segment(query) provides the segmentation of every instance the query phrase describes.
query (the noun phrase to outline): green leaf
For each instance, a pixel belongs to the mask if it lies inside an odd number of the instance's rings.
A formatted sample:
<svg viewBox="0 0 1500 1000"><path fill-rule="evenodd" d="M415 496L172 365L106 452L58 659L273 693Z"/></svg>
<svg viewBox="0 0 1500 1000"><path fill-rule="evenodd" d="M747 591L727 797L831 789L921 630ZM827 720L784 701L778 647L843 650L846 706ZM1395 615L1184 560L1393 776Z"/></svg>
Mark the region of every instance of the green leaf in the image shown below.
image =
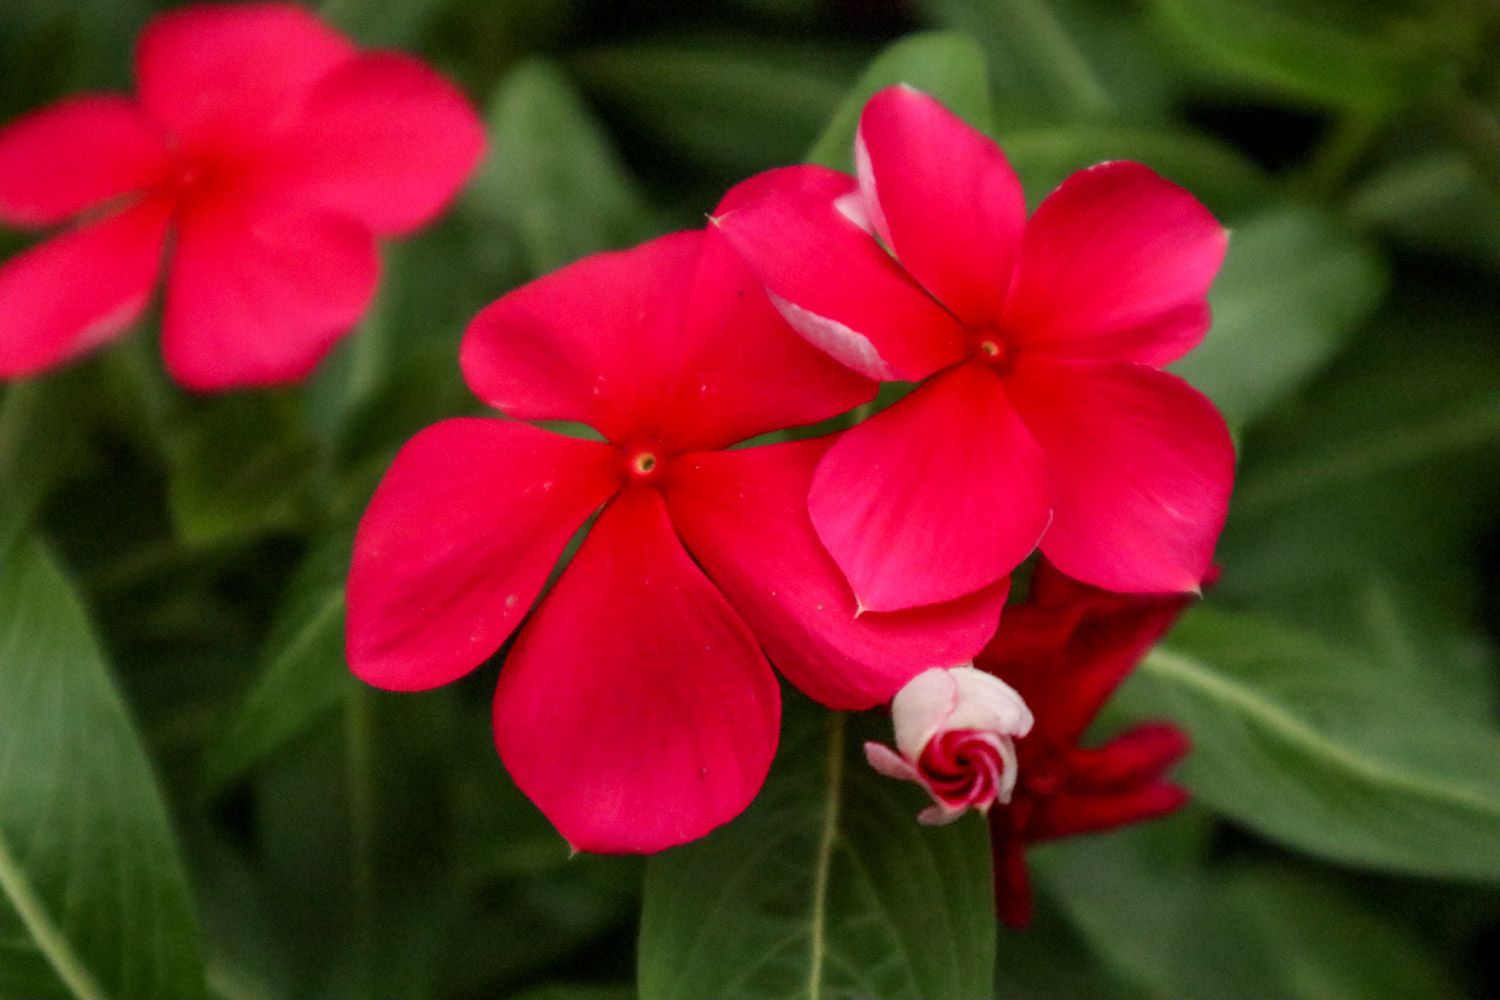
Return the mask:
<svg viewBox="0 0 1500 1000"><path fill-rule="evenodd" d="M1370 0L1366 2L1308 3L1297 0L1152 0L1151 6L1170 33L1218 68L1296 97L1372 115L1381 115L1456 82L1460 70L1455 61L1466 57L1475 46L1475 26L1467 22L1465 5L1441 0Z"/></svg>
<svg viewBox="0 0 1500 1000"><path fill-rule="evenodd" d="M1120 693L1121 707L1135 714L1170 718L1189 731L1195 747L1177 774L1202 802L1275 839L1348 863L1441 877L1500 880L1500 736L1493 723L1453 715L1417 697L1377 661L1353 655L1321 638L1256 616L1200 608L1183 619L1166 644L1148 657Z"/></svg>
<svg viewBox="0 0 1500 1000"><path fill-rule="evenodd" d="M475 212L508 228L520 240L532 274L545 274L590 253L634 244L649 234L650 218L643 198L599 125L564 75L549 61L531 60L516 67L500 86L491 105L489 127L493 145L482 173L474 180L468 203Z"/></svg>
<svg viewBox="0 0 1500 1000"><path fill-rule="evenodd" d="M593 98L653 146L663 144L731 181L761 170L796 162L837 106L851 75L845 53L823 47L805 48L713 38L674 40L595 48L570 57L568 63Z"/></svg>
<svg viewBox="0 0 1500 1000"><path fill-rule="evenodd" d="M1020 178L1033 208L1071 173L1109 160L1126 159L1140 162L1189 190L1223 220L1260 207L1270 193L1271 184L1264 172L1229 146L1192 132L1157 128L1064 125L1060 126L1000 128L999 141Z"/></svg>
<svg viewBox="0 0 1500 1000"><path fill-rule="evenodd" d="M274 529L295 526L305 512L305 478L312 465L314 450L301 425L295 397L284 393L234 394L207 400L194 400L176 422L177 431L170 440L169 507L180 537L190 545L203 546L252 537Z"/></svg>
<svg viewBox="0 0 1500 1000"><path fill-rule="evenodd" d="M1411 931L1390 914L1370 911L1335 879L1298 865L1216 859L1209 851L1211 828L1200 813L1190 810L1163 821L1140 825L1104 836L1076 838L1033 852L1033 866L1045 897L1056 901L1092 946L1096 955L1149 995L1184 1000L1258 997L1300 1000L1383 997L1439 998L1459 995Z"/></svg>
<svg viewBox="0 0 1500 1000"><path fill-rule="evenodd" d="M853 145L862 109L872 95L887 86L905 83L932 96L979 130L990 128L990 100L983 54L973 41L955 33L925 33L910 36L891 45L870 64L844 99L832 119L804 158L808 162L853 172Z"/></svg>
<svg viewBox="0 0 1500 1000"><path fill-rule="evenodd" d="M1385 276L1381 262L1367 246L1336 224L1328 214L1302 208L1280 208L1257 217L1234 230L1225 264L1210 292L1214 323L1201 345L1173 366L1173 370L1208 395L1232 424L1244 425L1300 384L1342 347L1352 332L1374 310L1384 290Z"/></svg>
<svg viewBox="0 0 1500 1000"><path fill-rule="evenodd" d="M1391 164L1373 175L1352 194L1348 207L1352 219L1374 226L1397 241L1423 251L1476 263L1500 272L1500 197L1471 159L1452 149L1429 149L1424 145L1418 154Z"/></svg>
<svg viewBox="0 0 1500 1000"><path fill-rule="evenodd" d="M889 720L873 713L862 716L831 715L789 694L782 744L769 781L744 815L704 839L655 856L648 867L639 956L641 1000L708 997L731 998L978 998L991 993L995 923L989 868L988 830L981 819L972 816L946 827L924 828L914 821L921 792L875 774L863 760L862 738L889 740Z"/></svg>
<svg viewBox="0 0 1500 1000"><path fill-rule="evenodd" d="M195 918L187 884L145 752L105 666L78 599L47 551L31 537L21 536L0 553L0 936L1 982L18 966L26 978L36 983L45 963L53 995L119 1000L171 1000L203 996L203 976Z"/></svg>
<svg viewBox="0 0 1500 1000"><path fill-rule="evenodd" d="M356 682L347 668L344 652L344 576L348 563L348 545L338 542L311 556L293 581L267 641L262 670L220 738L209 747L204 762L204 790L209 793L221 789L307 729L346 699Z"/></svg>
<svg viewBox="0 0 1500 1000"><path fill-rule="evenodd" d="M987 58L998 112L1006 119L1022 118L1052 122L1107 119L1153 119L1161 116L1166 104L1166 78L1145 36L1138 17L1128 5L1075 0L917 0L934 24L976 40Z"/></svg>

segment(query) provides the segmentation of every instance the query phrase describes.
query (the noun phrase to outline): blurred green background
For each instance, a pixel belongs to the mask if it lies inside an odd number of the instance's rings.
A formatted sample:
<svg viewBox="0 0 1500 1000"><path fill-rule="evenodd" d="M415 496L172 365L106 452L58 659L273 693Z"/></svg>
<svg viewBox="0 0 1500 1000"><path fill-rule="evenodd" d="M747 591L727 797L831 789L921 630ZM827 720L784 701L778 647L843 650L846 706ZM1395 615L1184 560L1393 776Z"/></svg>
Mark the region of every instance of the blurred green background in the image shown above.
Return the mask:
<svg viewBox="0 0 1500 1000"><path fill-rule="evenodd" d="M509 785L488 732L493 663L453 687L417 696L363 689L342 663L342 580L353 526L392 453L417 428L454 413L479 412L455 365L467 319L500 293L592 251L699 224L729 184L771 166L846 153L859 82L874 58L915 31L863 80L864 90L893 75L930 89L1000 140L1036 203L1069 172L1104 159L1137 159L1195 192L1234 232L1205 345L1178 366L1229 418L1242 452L1232 515L1220 547L1223 581L1125 687L1109 721L1170 717L1192 732L1198 749L1179 772L1198 803L1168 821L1034 853L1041 907L1035 927L1000 935L993 976L998 997L1500 997L1500 5L1491 0L330 0L316 8L355 39L417 52L461 83L487 118L492 148L480 174L447 218L385 253L385 277L373 312L305 387L195 399L165 380L153 320L119 346L47 378L0 389L0 844L99 991L110 997L610 999L636 996L636 961L646 862L637 858L569 858L547 822ZM0 4L0 121L79 89L129 90L132 38L161 5L147 0L5 0ZM0 904L0 997L87 995L58 971L11 879ZM696 995L689 972L643 981L643 997ZM638 942L659 971L673 944L650 935ZM744 996L804 996L751 976ZM934 995L913 981L879 996ZM30 238L0 232L7 255Z"/></svg>

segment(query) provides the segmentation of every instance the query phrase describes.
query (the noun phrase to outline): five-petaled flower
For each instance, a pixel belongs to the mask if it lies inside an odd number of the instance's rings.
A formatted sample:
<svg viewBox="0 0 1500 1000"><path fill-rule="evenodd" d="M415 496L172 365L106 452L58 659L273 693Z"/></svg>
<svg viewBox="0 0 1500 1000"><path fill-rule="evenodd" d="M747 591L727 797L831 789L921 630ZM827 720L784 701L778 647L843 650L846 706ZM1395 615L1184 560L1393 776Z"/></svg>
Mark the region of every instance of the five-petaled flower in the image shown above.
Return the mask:
<svg viewBox="0 0 1500 1000"><path fill-rule="evenodd" d="M1014 739L1026 736L1035 721L1025 703L1013 689L994 676L966 665L946 669L934 668L917 675L898 692L891 704L897 752L882 744L867 741L864 748L871 767L888 777L915 782L925 789L935 803L917 816L926 825L947 824L973 808L984 814L996 803L1009 803L1017 778L1017 759Z"/></svg>
<svg viewBox="0 0 1500 1000"><path fill-rule="evenodd" d="M1185 803L1187 793L1164 779L1165 772L1189 750L1188 738L1179 729L1164 723L1141 723L1097 749L1078 747L1080 738L1108 698L1193 599L1184 595L1119 595L1078 583L1044 562L1038 564L1027 600L1008 610L997 636L975 660L975 666L1003 680L1023 698L1036 717L1031 733L1016 743L1018 778L1008 806L989 810L998 914L1011 926L1022 927L1030 920L1031 897L1024 853L1028 844L1070 835L1098 831L1163 815Z"/></svg>
<svg viewBox="0 0 1500 1000"><path fill-rule="evenodd" d="M77 225L0 265L0 378L31 377L97 347L129 327L148 304L171 232L162 335L165 363L177 381L198 391L290 381L305 376L369 305L378 279L377 237L409 232L437 215L473 169L485 149L482 126L464 96L423 63L395 52L363 52L295 3L179 7L146 26L136 51L137 99L95 93L68 98L21 118L0 131L0 223L41 229L76 219Z"/></svg>
<svg viewBox="0 0 1500 1000"><path fill-rule="evenodd" d="M493 708L496 745L512 777L576 849L646 853L695 838L739 814L761 786L777 744L781 699L768 659L798 688L831 707L854 710L883 702L923 668L970 659L992 636L1009 581L953 602L907 612L859 615L849 585L817 540L806 511L806 490L829 438L723 450L760 433L831 417L871 398L874 384L828 359L789 329L717 230L671 234L631 250L589 257L504 296L474 319L460 348L464 375L477 396L515 421L458 417L427 428L399 452L359 525L348 589L347 653L354 673L381 688L415 690L450 682L494 654L525 617L571 537L599 509L573 560L522 627L501 671ZM590 424L606 441L571 438L516 421L557 419ZM758 181L729 192L721 212L759 193Z"/></svg>
<svg viewBox="0 0 1500 1000"><path fill-rule="evenodd" d="M858 180L814 166L782 171L779 191L716 220L798 332L857 371L877 379L924 381L910 396L853 429L829 450L815 472L809 499L812 522L865 608L886 612L954 598L994 582L1036 548L1077 579L1121 592L1189 592L1199 587L1225 517L1235 461L1227 427L1208 399L1160 368L1197 344L1210 323L1206 293L1226 250L1226 232L1194 197L1137 163L1111 162L1073 174L1028 218L1020 184L998 146L929 97L903 85L877 93L863 111L856 148Z"/></svg>

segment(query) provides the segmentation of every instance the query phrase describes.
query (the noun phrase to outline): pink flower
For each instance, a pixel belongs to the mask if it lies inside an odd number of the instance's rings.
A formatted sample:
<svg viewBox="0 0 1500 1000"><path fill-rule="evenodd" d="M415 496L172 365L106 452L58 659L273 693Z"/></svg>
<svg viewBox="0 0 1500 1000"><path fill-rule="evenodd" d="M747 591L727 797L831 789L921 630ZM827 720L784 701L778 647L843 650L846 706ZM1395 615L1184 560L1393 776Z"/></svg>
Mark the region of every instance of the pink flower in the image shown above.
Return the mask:
<svg viewBox="0 0 1500 1000"><path fill-rule="evenodd" d="M409 232L436 216L471 172L485 148L482 127L464 96L419 60L395 52L363 52L301 7L287 2L227 6L191 5L157 16L142 33L136 52L137 99L99 93L71 97L32 113L0 130L0 223L42 229L75 219L74 227L0 265L0 378L32 376L94 349L122 332L142 314L152 295L170 234L173 249L167 275L162 337L166 365L177 382L199 391L289 381L304 377L368 306L378 281L377 237Z"/></svg>
<svg viewBox="0 0 1500 1000"><path fill-rule="evenodd" d="M1070 176L1028 219L1020 184L998 147L930 98L905 86L875 94L864 110L856 146L858 181L814 166L783 172L767 197L715 220L800 334L871 378L923 381L910 396L853 429L831 448L816 470L809 499L812 522L865 608L887 612L952 599L1000 579L1039 545L1049 560L1077 578L1120 592L1193 591L1203 577L1225 517L1235 458L1225 423L1206 398L1160 368L1195 346L1210 323L1205 294L1226 250L1226 232L1194 198L1137 163L1110 162Z"/></svg>
<svg viewBox="0 0 1500 1000"><path fill-rule="evenodd" d="M524 624L504 662L494 704L496 747L515 781L577 850L647 853L698 837L738 814L761 786L778 740L780 693L767 659L805 693L834 708L861 708L885 701L922 668L971 657L993 634L1007 583L943 606L857 617L852 591L814 535L804 501L814 468L831 443L829 438L731 450L726 446L774 429L825 419L871 398L874 385L826 358L789 330L719 233L711 231L670 234L632 250L591 256L508 294L479 314L465 334L461 355L466 380L482 400L518 421L569 420L592 425L606 441L570 438L520 422L469 418L444 421L420 433L399 452L359 526L348 587L347 649L353 672L378 687L411 691L450 682L491 657L521 624L568 543L596 510L576 555ZM729 193L724 211L758 191L754 183Z"/></svg>
<svg viewBox="0 0 1500 1000"><path fill-rule="evenodd" d="M1118 595L1077 583L1044 562L1038 565L1027 601L1008 610L997 636L975 660L975 666L1008 683L1035 713L1036 725L1017 745L1017 781L1008 805L988 812L995 863L997 912L1012 927L1026 926L1032 909L1025 855L1027 845L1069 835L1100 831L1160 816L1185 804L1187 793L1164 779L1164 773L1190 749L1186 734L1166 723L1142 723L1097 749L1080 747L1079 741L1105 702L1193 599L1182 595Z"/></svg>
<svg viewBox="0 0 1500 1000"><path fill-rule="evenodd" d="M896 695L891 704L898 753L881 744L868 741L864 746L870 766L886 776L920 784L935 803L917 816L927 826L950 823L972 807L985 814L994 803L1009 803L1017 777L1017 758L1013 738L1026 736L1033 724L1033 716L1020 696L1000 679L966 665L946 669L932 668L914 677Z"/></svg>

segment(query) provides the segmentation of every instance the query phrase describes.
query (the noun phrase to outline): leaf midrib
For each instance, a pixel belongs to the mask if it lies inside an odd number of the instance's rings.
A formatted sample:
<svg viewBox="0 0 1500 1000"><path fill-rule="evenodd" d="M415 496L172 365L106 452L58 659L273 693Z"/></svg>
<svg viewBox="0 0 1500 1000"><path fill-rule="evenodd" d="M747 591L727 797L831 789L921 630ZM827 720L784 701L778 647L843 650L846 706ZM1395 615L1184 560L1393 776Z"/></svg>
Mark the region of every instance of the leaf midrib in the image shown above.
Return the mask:
<svg viewBox="0 0 1500 1000"><path fill-rule="evenodd" d="M73 948L71 943L49 914L11 851L3 833L0 829L0 887L25 927L32 941L76 1000L107 1000L107 996Z"/></svg>
<svg viewBox="0 0 1500 1000"><path fill-rule="evenodd" d="M1141 671L1164 680L1176 680L1222 702L1232 705L1287 741L1374 784L1383 784L1420 798L1447 800L1449 804L1500 818L1500 801L1485 798L1467 788L1412 774L1383 763L1376 758L1363 757L1321 733L1287 710L1247 688L1211 671L1195 659L1158 647L1141 664Z"/></svg>

